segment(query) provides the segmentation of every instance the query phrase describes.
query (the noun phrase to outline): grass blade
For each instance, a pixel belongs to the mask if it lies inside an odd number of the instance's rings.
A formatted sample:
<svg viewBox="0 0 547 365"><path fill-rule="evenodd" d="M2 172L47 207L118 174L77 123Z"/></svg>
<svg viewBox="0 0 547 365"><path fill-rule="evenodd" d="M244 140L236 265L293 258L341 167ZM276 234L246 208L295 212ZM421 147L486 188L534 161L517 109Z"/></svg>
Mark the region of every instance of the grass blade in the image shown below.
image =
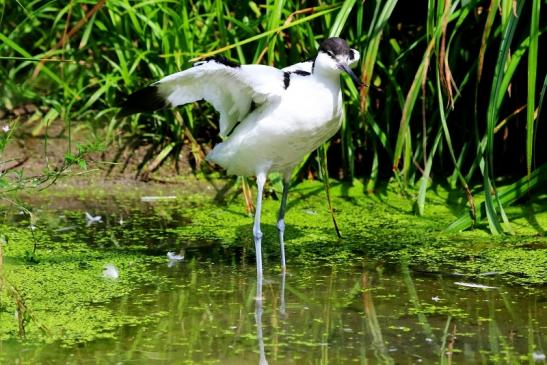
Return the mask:
<svg viewBox="0 0 547 365"><path fill-rule="evenodd" d="M432 50L435 44L435 40L433 37L430 41L417 71L415 75L414 80L408 92L402 113L393 159L393 170L397 172L408 131L408 124L418 96L420 92L422 83L425 78L427 71Z"/></svg>
<svg viewBox="0 0 547 365"><path fill-rule="evenodd" d="M327 146L328 145L324 144L317 149L320 176L322 180L326 194L329 212L332 218L334 228L338 238L342 238L342 236L337 223L332 202L330 186L328 174L327 162L326 158Z"/></svg>
<svg viewBox="0 0 547 365"><path fill-rule="evenodd" d="M497 194L495 189L494 178L494 130L499 117L499 106L507 91L502 88L503 80L509 54L509 50L523 5L522 1L518 7L517 14L510 13L505 26L502 25L503 35L494 72L494 76L490 96L487 113L486 128L486 141L484 150L482 151L483 159L480 164L483 175L483 184L485 199L486 214L491 232L497 234L502 234L503 230L500 224L494 205L494 200L499 201L495 196Z"/></svg>
<svg viewBox="0 0 547 365"><path fill-rule="evenodd" d="M534 132L535 97L538 56L539 21L540 13L540 0L533 0L532 4L530 32L530 44L528 58L528 67L527 110L527 126L526 149L527 170L528 176L531 175L533 158Z"/></svg>
<svg viewBox="0 0 547 365"><path fill-rule="evenodd" d="M335 19L334 23L331 28L329 35L329 37L338 37L341 33L350 14L357 0L345 0L342 6Z"/></svg>
<svg viewBox="0 0 547 365"><path fill-rule="evenodd" d="M547 183L547 163L534 170L531 174L520 179L514 183L505 187L498 195L501 205L509 205L521 198L529 194L533 189L545 186ZM454 232L460 232L473 226L473 219L469 213L463 214L455 221L447 227L447 231ZM483 220L486 216L486 206L485 202L481 202L477 211L477 220Z"/></svg>
<svg viewBox="0 0 547 365"><path fill-rule="evenodd" d="M424 214L424 210L425 202L427 187L429 183L429 178L434 157L440 141L442 137L442 130L439 130L436 137L428 157L421 179L417 198L415 208L416 213L421 216Z"/></svg>
<svg viewBox="0 0 547 365"><path fill-rule="evenodd" d="M232 49L239 46L250 43L278 32L310 21L310 20L327 15L341 7L340 5L333 5L335 6L329 6L317 7L317 9L315 10L324 9L305 17L283 25L256 35L234 43L217 49L209 52L204 53L197 57L190 59L189 62L195 62L202 59L213 56L218 54Z"/></svg>
<svg viewBox="0 0 547 365"><path fill-rule="evenodd" d="M55 73L48 68L44 66L43 67L44 72L56 83L63 88L69 93L73 96L78 97L78 93L73 89L65 82ZM0 41L4 42L7 45L13 50L20 54L24 57L30 59L34 59L31 54L28 53L25 49L21 47L3 34L0 32Z"/></svg>

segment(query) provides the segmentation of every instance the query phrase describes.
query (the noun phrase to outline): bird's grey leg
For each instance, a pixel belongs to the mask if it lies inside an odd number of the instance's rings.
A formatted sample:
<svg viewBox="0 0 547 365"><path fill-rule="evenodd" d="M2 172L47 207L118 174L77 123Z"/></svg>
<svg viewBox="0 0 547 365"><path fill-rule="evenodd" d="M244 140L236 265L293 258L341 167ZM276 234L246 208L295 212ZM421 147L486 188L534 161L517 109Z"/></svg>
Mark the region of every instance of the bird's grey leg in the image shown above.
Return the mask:
<svg viewBox="0 0 547 365"><path fill-rule="evenodd" d="M281 265L282 273L285 273L286 269L285 253L284 244L284 239L285 223L284 219L286 207L288 193L290 180L290 173L285 173L284 175L282 199L278 216L277 225L279 235L281 258Z"/></svg>
<svg viewBox="0 0 547 365"><path fill-rule="evenodd" d="M266 179L266 173L258 173L257 176L257 198L253 229L253 233L255 244L256 257L257 273L257 300L260 301L262 300L262 283L263 279L262 260L261 244L262 236L262 232L260 228L261 212L263 190Z"/></svg>

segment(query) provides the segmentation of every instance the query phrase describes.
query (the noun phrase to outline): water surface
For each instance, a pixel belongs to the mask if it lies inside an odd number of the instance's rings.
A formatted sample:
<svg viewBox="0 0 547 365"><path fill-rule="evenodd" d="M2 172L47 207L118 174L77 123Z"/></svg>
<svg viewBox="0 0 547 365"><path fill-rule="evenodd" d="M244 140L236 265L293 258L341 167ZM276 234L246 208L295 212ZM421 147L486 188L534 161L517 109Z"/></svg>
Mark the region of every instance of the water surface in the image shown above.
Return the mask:
<svg viewBox="0 0 547 365"><path fill-rule="evenodd" d="M227 246L215 241L181 242L169 228L191 221L177 213L176 205L165 204L161 210L150 210L148 205L135 203L133 207L103 212L102 222L90 224L83 219L84 208L67 211L50 211L49 218L42 218L43 231L57 242L77 236L95 250L103 250L129 243L141 243L143 256L151 258L145 269L158 281L134 282L130 293L107 303L96 304L116 315L126 315L144 320L113 329L111 338L82 341L76 345L27 341L13 338L0 343L1 359L6 363L62 363L255 364L373 364L377 363L426 364L544 363L547 346L547 291L541 287L511 286L494 272L479 276L462 276L455 272L437 273L424 272L404 261L387 263L362 256L343 264L318 261L310 264L289 262L287 275L280 274L276 256L265 257L264 301L256 301L257 284L252 245ZM185 257L183 261L169 261L165 255L167 250L174 248ZM19 225L26 224L21 217Z"/></svg>

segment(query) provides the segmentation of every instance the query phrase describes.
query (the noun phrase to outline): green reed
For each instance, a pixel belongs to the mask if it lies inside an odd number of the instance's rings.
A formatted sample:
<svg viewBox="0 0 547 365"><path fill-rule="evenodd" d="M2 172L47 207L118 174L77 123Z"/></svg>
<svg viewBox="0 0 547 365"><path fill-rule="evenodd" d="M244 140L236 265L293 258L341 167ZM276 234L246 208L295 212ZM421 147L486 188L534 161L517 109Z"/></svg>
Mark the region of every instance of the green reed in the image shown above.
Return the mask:
<svg viewBox="0 0 547 365"><path fill-rule="evenodd" d="M190 146L190 158L203 167L203 157L216 132L214 111L207 105L195 104L171 111L120 119L115 116L123 96L165 75L190 67L194 60L220 53L242 63L258 62L282 67L313 56L320 40L339 34L362 53L358 70L369 87L358 91L350 82L345 82L345 118L339 134L319 154L319 165L313 153L296 169L295 179L319 174L323 158L331 177L367 179L367 191L377 191L379 182L393 178L414 201L417 215L427 210L426 193L433 182L461 188L470 211L451 227L462 230L485 218L492 233L511 232L503 207L524 196L547 180L546 157L540 146L545 142L545 126L539 123L547 76L539 60L539 45L545 31L539 19L542 0L523 1L495 0L487 3L476 0L428 0L423 7L393 0L301 2L290 0L227 2L215 0L108 0L34 1L2 3L0 42L0 108L8 110L29 100L41 107L27 122L35 135L42 132L53 122L81 128L103 127L105 142L120 141L128 148L146 144L148 151L140 167L144 179L170 157L179 156L185 144ZM498 192L497 185L519 181Z"/></svg>

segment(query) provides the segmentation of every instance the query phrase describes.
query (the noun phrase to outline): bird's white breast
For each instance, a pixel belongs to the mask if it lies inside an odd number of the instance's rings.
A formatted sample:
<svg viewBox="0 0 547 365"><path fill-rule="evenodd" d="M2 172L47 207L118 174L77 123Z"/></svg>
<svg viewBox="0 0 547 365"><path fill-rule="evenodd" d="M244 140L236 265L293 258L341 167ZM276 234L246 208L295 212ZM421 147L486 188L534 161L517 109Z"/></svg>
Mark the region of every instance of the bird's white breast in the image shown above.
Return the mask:
<svg viewBox="0 0 547 365"><path fill-rule="evenodd" d="M322 82L311 75L307 76L292 75L288 88L278 103L259 108L238 126L228 140L216 146L208 158L227 169L229 173L240 175L254 175L259 170L264 170L285 172L291 169L302 160L305 155L313 151L336 133L340 125L342 110L342 99L338 79Z"/></svg>

